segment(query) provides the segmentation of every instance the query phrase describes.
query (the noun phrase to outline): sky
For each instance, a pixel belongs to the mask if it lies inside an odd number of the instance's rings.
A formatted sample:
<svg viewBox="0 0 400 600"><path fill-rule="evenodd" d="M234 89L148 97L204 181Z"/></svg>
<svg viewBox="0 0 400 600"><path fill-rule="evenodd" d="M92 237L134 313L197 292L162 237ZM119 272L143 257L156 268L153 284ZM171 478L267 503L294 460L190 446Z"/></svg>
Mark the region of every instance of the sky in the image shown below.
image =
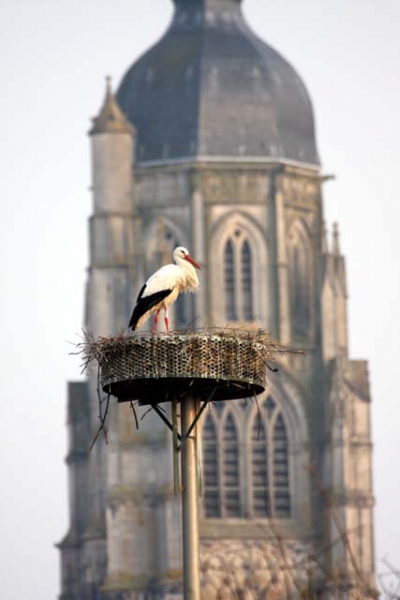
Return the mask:
<svg viewBox="0 0 400 600"><path fill-rule="evenodd" d="M0 10L1 131L0 136L1 211L0 227L1 279L0 314L2 387L0 445L0 575L2 599L54 600L59 592L59 557L54 545L67 532L68 514L66 456L66 381L80 379L79 359L69 354L78 340L83 317L85 270L88 263L87 242L87 220L91 210L89 144L86 132L103 99L105 75L111 75L116 86L130 64L164 32L173 11L170 0L2 0ZM339 221L342 251L347 258L351 358L369 360L371 384L374 451L375 519L377 571L385 574L384 557L400 569L400 469L400 396L397 378L400 331L400 243L399 226L400 179L397 174L400 162L400 85L399 81L400 37L400 3L396 0L244 0L243 9L254 30L287 58L304 79L314 104L318 146L325 174L334 174L336 179L325 184L325 213L328 223Z"/></svg>

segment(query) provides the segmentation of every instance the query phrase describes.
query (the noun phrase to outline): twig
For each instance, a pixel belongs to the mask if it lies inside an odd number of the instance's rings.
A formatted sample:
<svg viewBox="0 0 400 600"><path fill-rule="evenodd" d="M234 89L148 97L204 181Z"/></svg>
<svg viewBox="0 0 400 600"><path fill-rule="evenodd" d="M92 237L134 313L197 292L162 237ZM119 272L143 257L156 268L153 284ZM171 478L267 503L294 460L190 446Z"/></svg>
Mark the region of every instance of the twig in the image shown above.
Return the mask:
<svg viewBox="0 0 400 600"><path fill-rule="evenodd" d="M140 420L142 421L145 417L146 415L147 417L147 414L153 410L153 406L150 406L147 410L142 416Z"/></svg>
<svg viewBox="0 0 400 600"><path fill-rule="evenodd" d="M100 425L98 430L91 444L89 449L89 453L90 453L96 442L102 430L104 433L105 440L107 445L108 443L108 434L105 425L108 412L109 405L110 399L110 395L108 395L107 398L107 402L104 417L102 415L101 406L101 402L99 402L100 410L99 418L100 420Z"/></svg>
<svg viewBox="0 0 400 600"><path fill-rule="evenodd" d="M136 428L137 430L139 429L139 425L136 411L134 406L133 401L130 401L130 406L132 410L134 416Z"/></svg>
<svg viewBox="0 0 400 600"><path fill-rule="evenodd" d="M399 580L400 578L400 570L396 569L393 565L390 564L388 559L385 557L382 561L385 566L390 570L393 575L395 575Z"/></svg>

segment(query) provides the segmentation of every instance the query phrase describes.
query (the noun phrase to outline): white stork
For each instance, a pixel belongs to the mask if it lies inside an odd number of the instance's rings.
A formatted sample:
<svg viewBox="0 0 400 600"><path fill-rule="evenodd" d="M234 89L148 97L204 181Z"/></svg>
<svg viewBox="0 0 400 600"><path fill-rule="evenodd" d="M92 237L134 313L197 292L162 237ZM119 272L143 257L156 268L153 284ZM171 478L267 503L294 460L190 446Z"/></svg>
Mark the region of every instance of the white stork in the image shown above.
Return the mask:
<svg viewBox="0 0 400 600"><path fill-rule="evenodd" d="M186 248L180 246L175 249L173 253L173 257L176 264L169 264L160 268L150 277L140 290L128 327L134 330L141 326L154 312L155 314L153 332L154 334L157 328L159 313L163 308L166 328L169 332L169 325L168 308L177 298L180 292L195 292L199 285L196 269L202 269L191 256Z"/></svg>

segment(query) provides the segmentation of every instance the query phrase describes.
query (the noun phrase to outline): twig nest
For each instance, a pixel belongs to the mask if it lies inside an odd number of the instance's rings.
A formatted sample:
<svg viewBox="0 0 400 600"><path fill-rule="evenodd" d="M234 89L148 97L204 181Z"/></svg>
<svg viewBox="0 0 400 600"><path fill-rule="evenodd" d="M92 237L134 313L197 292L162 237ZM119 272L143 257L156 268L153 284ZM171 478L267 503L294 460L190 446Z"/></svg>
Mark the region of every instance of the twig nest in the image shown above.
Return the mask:
<svg viewBox="0 0 400 600"><path fill-rule="evenodd" d="M141 404L151 404L169 401L174 397L179 399L191 393L201 398L216 400L237 399L256 395L264 391L266 384L266 364L274 359L275 353L286 350L277 344L263 331L249 331L225 329L214 330L210 329L188 333L176 332L155 335L141 334L108 338L102 337L95 340L87 334L83 350L86 365L95 359L99 363L101 385L104 391L117 397L119 401L139 400Z"/></svg>

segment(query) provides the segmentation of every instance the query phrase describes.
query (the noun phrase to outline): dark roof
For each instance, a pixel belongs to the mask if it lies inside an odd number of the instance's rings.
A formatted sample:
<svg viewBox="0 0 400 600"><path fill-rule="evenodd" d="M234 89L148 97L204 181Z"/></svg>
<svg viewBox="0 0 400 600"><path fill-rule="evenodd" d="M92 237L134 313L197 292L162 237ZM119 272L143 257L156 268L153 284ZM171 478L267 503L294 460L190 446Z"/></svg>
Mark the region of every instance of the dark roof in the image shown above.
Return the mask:
<svg viewBox="0 0 400 600"><path fill-rule="evenodd" d="M172 23L162 39L134 64L125 75L117 94L118 103L138 131L137 158L139 162L200 156L217 157L245 157L278 158L317 165L319 161L316 146L312 105L304 84L293 68L276 51L256 37L244 20L238 0L175 0L176 9Z"/></svg>

